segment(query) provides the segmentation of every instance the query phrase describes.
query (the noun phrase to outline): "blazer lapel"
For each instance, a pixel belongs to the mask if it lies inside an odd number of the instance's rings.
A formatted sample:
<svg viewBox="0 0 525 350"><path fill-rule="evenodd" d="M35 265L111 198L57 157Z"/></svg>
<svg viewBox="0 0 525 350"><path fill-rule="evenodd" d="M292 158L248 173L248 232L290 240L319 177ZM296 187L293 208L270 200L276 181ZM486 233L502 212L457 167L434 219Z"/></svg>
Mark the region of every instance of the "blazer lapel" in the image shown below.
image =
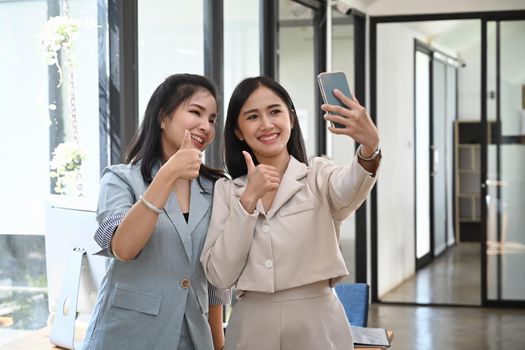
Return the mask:
<svg viewBox="0 0 525 350"><path fill-rule="evenodd" d="M306 165L298 161L293 157L291 156L288 166L282 178L278 189L270 209L268 213L268 217L272 217L287 201L301 189L305 186L299 180L307 175L307 169Z"/></svg>
<svg viewBox="0 0 525 350"><path fill-rule="evenodd" d="M190 206L189 213L188 232L191 234L205 215L209 208L211 200L210 199L211 195L203 191L196 180L193 180L191 186Z"/></svg>
<svg viewBox="0 0 525 350"><path fill-rule="evenodd" d="M192 243L189 229L184 217L183 216L180 208L178 202L175 192L171 192L167 202L164 209L166 214L168 218L174 226L181 240L189 260L190 262L192 258ZM191 216L191 207L190 209L190 218Z"/></svg>

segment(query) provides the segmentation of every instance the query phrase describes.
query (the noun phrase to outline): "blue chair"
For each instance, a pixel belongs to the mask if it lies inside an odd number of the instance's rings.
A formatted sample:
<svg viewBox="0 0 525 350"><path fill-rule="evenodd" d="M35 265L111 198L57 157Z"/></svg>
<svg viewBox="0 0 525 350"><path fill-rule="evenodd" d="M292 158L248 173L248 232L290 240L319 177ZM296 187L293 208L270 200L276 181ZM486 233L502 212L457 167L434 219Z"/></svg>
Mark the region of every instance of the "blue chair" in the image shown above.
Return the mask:
<svg viewBox="0 0 525 350"><path fill-rule="evenodd" d="M335 286L335 293L343 305L349 322L352 326L367 327L369 303L369 286L365 283L353 283L351 284L339 284Z"/></svg>

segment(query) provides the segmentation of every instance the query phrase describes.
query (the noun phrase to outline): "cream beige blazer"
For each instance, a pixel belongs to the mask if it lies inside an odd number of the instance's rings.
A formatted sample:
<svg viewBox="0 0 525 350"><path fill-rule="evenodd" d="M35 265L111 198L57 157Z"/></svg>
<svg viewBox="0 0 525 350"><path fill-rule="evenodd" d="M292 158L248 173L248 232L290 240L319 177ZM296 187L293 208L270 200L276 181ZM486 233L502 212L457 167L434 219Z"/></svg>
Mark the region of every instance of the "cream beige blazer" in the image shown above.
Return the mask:
<svg viewBox="0 0 525 350"><path fill-rule="evenodd" d="M352 164L347 166L337 166L329 160L318 157L313 159L310 167L291 157L270 210L266 213L260 199L253 213L247 213L238 199L245 190L247 178L243 176L232 180L222 179L216 182L211 219L201 259L208 280L219 288L228 288L233 286L242 291L274 292L323 280L330 280L332 285L348 274L339 246L341 222L357 209L368 196L378 176L373 177L354 159Z"/></svg>

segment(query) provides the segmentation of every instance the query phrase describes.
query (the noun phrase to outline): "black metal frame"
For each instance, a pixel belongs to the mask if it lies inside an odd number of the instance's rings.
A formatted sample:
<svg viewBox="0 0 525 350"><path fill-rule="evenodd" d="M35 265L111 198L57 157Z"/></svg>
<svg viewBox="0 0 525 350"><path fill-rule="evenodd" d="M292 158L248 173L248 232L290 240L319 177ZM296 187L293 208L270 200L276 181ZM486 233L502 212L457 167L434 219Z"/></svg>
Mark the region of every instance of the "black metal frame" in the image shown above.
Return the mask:
<svg viewBox="0 0 525 350"><path fill-rule="evenodd" d="M279 15L278 11L279 7L278 0L260 0L260 23L261 27L260 34L260 69L261 75L269 77L278 81L279 74L278 65L278 51L275 49L279 44L278 25Z"/></svg>
<svg viewBox="0 0 525 350"><path fill-rule="evenodd" d="M510 20L525 20L525 10L518 10L514 11L482 12L449 13L387 16L370 16L370 57L371 67L370 71L371 97L370 109L372 116L377 119L377 93L376 89L377 83L377 24L384 23L407 22L440 20L467 19L474 19L481 20L481 76L481 114L482 132L481 161L481 183L484 184L487 179L487 151L488 137L487 132L486 83L486 74L487 64L486 51L487 21ZM486 277L487 267L486 250L487 228L486 207L483 201L487 193L486 186L482 185L480 196L482 231L481 257L482 263L481 279L482 283L481 295L482 299L482 306L507 307L525 307L525 301L495 301L487 299L487 281ZM372 220L371 225L372 263L372 302L381 302L378 297L377 284L378 267L377 258L377 187L372 190L371 196ZM417 303L396 303L403 304L420 305Z"/></svg>
<svg viewBox="0 0 525 350"><path fill-rule="evenodd" d="M433 240L432 219L430 223L430 245L429 252L420 258L417 258L417 237L418 239L417 230L417 191L416 184L414 181L414 221L415 243L414 247L415 259L415 265L417 270L429 264L433 259ZM430 89L432 89L432 79L433 73L432 69L433 53L431 48L417 39L414 39L414 61L413 65L414 77L416 77L416 52L421 52L429 56L429 81ZM432 119L432 91L429 89L429 112L430 122ZM414 151L414 179L416 179L417 173L417 153ZM417 145L417 134L415 126L414 129L414 145ZM414 96L416 96L416 84L414 80L413 88L414 92ZM416 99L414 99L413 107L416 112ZM414 111L414 125L416 125L416 114ZM432 193L428 196L432 199ZM430 186L430 191L432 192L432 186ZM432 177L430 175L430 181L432 181ZM432 213L432 208L430 208L430 213ZM429 163L432 164L432 159Z"/></svg>
<svg viewBox="0 0 525 350"><path fill-rule="evenodd" d="M214 82L217 90L217 102L219 106L225 106L224 91L223 87L224 77L224 11L223 0L204 0L204 74ZM212 143L206 148L206 164L212 167L220 169L224 169L224 161L222 143L222 137L216 137ZM224 108L219 109L219 121L216 125L216 135L222 135L224 128L223 118L224 114Z"/></svg>
<svg viewBox="0 0 525 350"><path fill-rule="evenodd" d="M129 144L138 127L138 4L138 0L108 0L107 4L108 8L109 50L109 77L108 88L102 93L109 94L109 124L110 158L111 164L122 163L124 158L125 149ZM102 86L106 82L99 82Z"/></svg>
<svg viewBox="0 0 525 350"><path fill-rule="evenodd" d="M326 35L327 31L326 20L326 8L322 6L314 12L313 24L314 34L314 63L315 71L312 78L314 81L314 86L317 86L317 75L326 71L327 66L326 55L327 46ZM316 135L316 151L317 155L325 155L327 152L327 137L326 122L322 117L324 113L320 108L317 108L315 121ZM315 95L315 105L320 106L323 102L319 89L317 89Z"/></svg>
<svg viewBox="0 0 525 350"><path fill-rule="evenodd" d="M356 10L353 8L349 14L352 17L354 26L354 79L355 89L354 93L356 98L360 101L361 105L366 106L366 39L366 14ZM367 231L367 213L368 201L365 201L356 212L356 234L355 251L356 257L355 278L356 282L363 283L368 283L368 271L367 267L368 263ZM359 146L356 143L356 148Z"/></svg>

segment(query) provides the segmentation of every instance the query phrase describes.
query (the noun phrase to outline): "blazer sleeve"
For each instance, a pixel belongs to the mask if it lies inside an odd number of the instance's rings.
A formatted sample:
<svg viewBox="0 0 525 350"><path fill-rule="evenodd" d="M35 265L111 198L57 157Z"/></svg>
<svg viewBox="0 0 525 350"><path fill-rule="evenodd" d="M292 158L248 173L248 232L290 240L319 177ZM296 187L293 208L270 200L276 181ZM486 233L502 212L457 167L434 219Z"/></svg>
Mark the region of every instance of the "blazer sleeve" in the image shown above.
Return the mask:
<svg viewBox="0 0 525 350"><path fill-rule="evenodd" d="M111 168L106 168L101 178L98 204L97 209L97 220L99 227L95 233L94 238L101 250L94 254L114 258L110 248L110 243L116 229L135 202L135 195L132 189L123 177L114 172Z"/></svg>
<svg viewBox="0 0 525 350"><path fill-rule="evenodd" d="M222 179L217 181L215 186L212 213L206 239L201 257L201 262L208 280L215 286L221 289L227 289L233 286L241 274L246 264L259 214L256 209L251 215L245 211L239 200L233 193L231 180Z"/></svg>
<svg viewBox="0 0 525 350"><path fill-rule="evenodd" d="M353 212L361 206L368 196L376 181L379 168L374 177L368 172L358 163L357 156L354 156L352 164L344 166L337 166L332 161L319 157L313 159L308 181L310 186L321 200L330 210L334 218L339 221L343 221Z"/></svg>

